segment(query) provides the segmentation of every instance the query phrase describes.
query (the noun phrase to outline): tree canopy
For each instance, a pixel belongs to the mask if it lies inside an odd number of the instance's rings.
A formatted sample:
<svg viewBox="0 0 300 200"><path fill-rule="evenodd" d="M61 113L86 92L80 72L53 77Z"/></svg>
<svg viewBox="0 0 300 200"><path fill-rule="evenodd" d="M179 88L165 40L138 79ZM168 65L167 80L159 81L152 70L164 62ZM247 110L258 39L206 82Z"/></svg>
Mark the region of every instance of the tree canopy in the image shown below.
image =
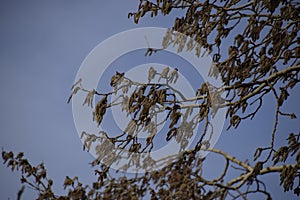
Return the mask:
<svg viewBox="0 0 300 200"><path fill-rule="evenodd" d="M149 16L154 18L159 15L169 15L175 10L182 10L183 16L176 17L174 24L166 33L162 42L162 49L153 49L150 45L145 54L147 56L158 53L171 45L177 46L178 52L187 51L193 52L199 57L208 54L213 57L209 75L222 80L224 85L217 87L206 82L201 84L193 97L187 97L173 86L180 76L177 68L164 67L163 71L150 66L147 74L148 82L142 83L127 77L125 72L116 72L110 81L111 92L103 93L95 89L91 90L82 87L80 78L73 86L68 103L77 92L86 92L86 98L82 105L93 108L93 120L100 126L109 109L119 106L131 120L124 131L116 135L104 130L99 133L82 132L85 150L89 151L93 144L98 157L90 164L95 168L97 181L85 186L80 182L78 177L66 177L64 187L69 190L66 195L56 195L52 190L53 180L47 177L47 173L43 164L32 166L22 153L16 154L2 150L2 158L12 170L18 169L22 172L21 182L35 189L38 193L38 199L140 199L146 196L153 199L248 199L250 194L259 193L269 199L274 198L261 177L266 174L278 175L284 191L292 191L296 196L300 196L300 131L286 134L286 145L276 146L278 124L282 116L291 120L297 120L296 113L286 113L283 106L299 82L300 58L300 3L296 1L265 0L261 1L255 0L244 1L238 0L203 1L193 0L158 0L154 1L140 0L137 11L127 14L137 24L141 18ZM211 121L219 110L226 107L226 119L229 125L227 129L238 129L240 124L254 118L263 106L267 95L271 95L276 102L273 128L270 134L269 146L258 146L253 150L254 156L246 161L239 160L235 156L211 147L209 138L213 133ZM168 165L164 166L166 159L156 160L151 157L151 153L156 144L157 130L165 121L168 125L168 130L163 134L166 141L174 140L180 145L181 155L167 157ZM224 159L224 166L220 166L222 173L211 179L204 178L202 167L205 163L205 158L201 156L204 150L218 155ZM132 166L146 171L133 177L120 176L116 178L110 176L110 165L125 157L129 161L118 170L126 171ZM196 131L197 141L192 149L187 149L188 139L192 137L199 124L203 129ZM146 139L139 139L140 132L148 133ZM230 170L235 170L235 178L229 177ZM165 117L160 122L158 116L164 113ZM20 189L17 197L21 197L24 188ZM100 98L93 106L94 97Z"/></svg>

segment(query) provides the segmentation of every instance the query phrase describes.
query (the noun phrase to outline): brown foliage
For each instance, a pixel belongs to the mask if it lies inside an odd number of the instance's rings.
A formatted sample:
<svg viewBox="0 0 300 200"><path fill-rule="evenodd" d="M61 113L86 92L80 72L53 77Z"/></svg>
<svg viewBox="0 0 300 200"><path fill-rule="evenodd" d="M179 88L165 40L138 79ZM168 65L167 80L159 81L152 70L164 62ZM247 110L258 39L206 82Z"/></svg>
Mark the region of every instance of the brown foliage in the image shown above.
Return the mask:
<svg viewBox="0 0 300 200"><path fill-rule="evenodd" d="M296 114L283 112L282 108L296 84L300 82L299 74L300 68L300 39L299 35L300 23L300 5L295 1L263 0L242 1L238 0L205 1L189 0L158 0L154 1L140 0L138 11L128 14L137 24L148 12L152 18L159 14L167 15L176 9L181 9L185 13L184 17L176 18L173 26L166 34L162 43L163 49L172 44L178 46L178 52L183 51L185 46L187 51L195 51L196 56L201 56L201 50L213 55L213 64L209 75L216 77L220 76L224 83L223 88L214 88L207 83L200 85L194 97L185 97L172 86L178 79L178 69L171 71L169 67L160 72L150 66L147 83L140 83L130 79L123 73L116 72L111 80L112 92L104 94L99 93L95 90L89 91L82 87L79 80L72 88L73 92L67 102L80 90L87 92L87 97L83 104L90 106L95 95L102 96L94 111L94 117L99 126L108 108L121 105L122 111L132 118L124 132L114 137L103 131L100 136L83 132L85 140L84 148L90 149L91 142L102 141L96 148L99 157L91 164L100 168L94 171L99 180L85 187L75 178L66 177L64 187L69 189L67 196L58 196L53 193L51 188L53 181L48 178L43 164L34 167L20 154L15 157L12 152L2 152L2 158L12 170L18 169L22 172L21 181L38 191L39 199L141 199L148 192L152 199L211 199L240 198L247 199L247 194L260 193L268 199L273 199L265 184L260 178L264 174L280 172L280 183L285 191L293 190L296 195L300 196L300 133L289 133L286 146L274 147L279 117L284 116L296 120ZM236 128L247 119L252 119L262 107L266 94L272 94L276 101L274 125L269 146L256 148L253 160L257 163L251 164L241 161L222 151L210 148L209 140L202 140L209 133L210 119L221 107L229 108L226 115L230 124L228 128ZM101 164L101 160L109 164L118 160L117 152L111 151L113 145L128 151L128 163L121 168L126 171L132 165L145 169L160 163L149 156L142 160L136 154L152 152L158 126L164 122L169 122L169 131L164 135L167 141L175 139L183 151L181 157L171 160L170 164L156 171L147 172L134 178L121 177L116 179L109 176L109 165ZM202 175L202 166L206 161L199 156L202 149L221 155L225 161L222 174L218 177L207 181ZM204 128L194 149L186 150L187 140L199 123L203 123ZM120 102L107 103L107 97L118 91L124 92L118 98ZM234 179L226 179L232 164L240 171ZM149 132L145 143L140 142L138 136L141 130ZM167 111L167 117L161 122L156 121L157 115ZM146 56L160 51L149 47ZM226 99L221 98L220 91L226 91ZM159 82L153 82L156 77ZM131 93L129 88L135 88ZM22 195L22 189L17 196Z"/></svg>

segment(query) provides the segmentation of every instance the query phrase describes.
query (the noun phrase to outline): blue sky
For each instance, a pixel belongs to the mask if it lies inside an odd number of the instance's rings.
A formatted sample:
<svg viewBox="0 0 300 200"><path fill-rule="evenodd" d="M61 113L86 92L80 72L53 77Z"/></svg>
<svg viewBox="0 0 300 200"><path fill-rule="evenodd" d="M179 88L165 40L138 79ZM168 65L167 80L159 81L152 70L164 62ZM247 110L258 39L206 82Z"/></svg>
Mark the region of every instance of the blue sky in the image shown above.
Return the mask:
<svg viewBox="0 0 300 200"><path fill-rule="evenodd" d="M127 19L128 12L136 10L139 1L125 0L98 1L94 0L85 1L73 0L53 0L41 1L35 0L17 1L1 0L0 6L0 86L2 94L0 100L0 122L1 126L0 147L17 152L22 150L33 164L44 162L48 170L49 177L53 178L55 185L54 189L60 193L65 176L78 176L85 184L95 180L93 170L88 163L94 158L86 152L82 151L82 145L76 131L72 116L71 106L65 103L68 97L77 72L84 59L93 48L101 42L112 35L133 28L149 26L170 27L173 22L172 17L145 18L141 20L139 25L134 24L132 20ZM241 125L238 130L223 131L216 147L232 154L241 159L254 153L256 145L267 145L269 140L274 118L274 102L269 97L258 116L253 120ZM15 199L17 191L20 187L19 173L13 173L1 164L0 169L0 195L2 199ZM287 110L297 113L299 118L288 125L284 119L279 125L278 137L285 139L290 131L299 131L299 124L300 110L298 105L300 89L298 85L297 92L291 96ZM291 199L295 197L287 193L285 195L282 188L277 186L279 177L274 175L265 177L276 199ZM207 158L212 160L207 173L209 177L218 170L218 164L214 164L212 156ZM31 199L34 194L27 188L23 199Z"/></svg>

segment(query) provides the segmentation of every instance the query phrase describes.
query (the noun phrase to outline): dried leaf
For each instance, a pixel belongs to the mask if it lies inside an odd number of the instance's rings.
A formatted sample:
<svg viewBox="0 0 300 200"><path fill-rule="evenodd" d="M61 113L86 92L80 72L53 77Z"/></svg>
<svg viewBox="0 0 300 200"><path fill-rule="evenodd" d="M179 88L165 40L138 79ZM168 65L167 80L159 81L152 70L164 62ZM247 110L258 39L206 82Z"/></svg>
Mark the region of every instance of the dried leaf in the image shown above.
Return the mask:
<svg viewBox="0 0 300 200"><path fill-rule="evenodd" d="M174 83L174 85L177 81L179 77L178 70L177 68L173 68L175 69L171 71L173 72L170 73L170 75L168 79L170 83Z"/></svg>
<svg viewBox="0 0 300 200"><path fill-rule="evenodd" d="M168 78L169 68L168 66L164 68L158 80L159 83L161 79L162 78L168 79L166 78Z"/></svg>
<svg viewBox="0 0 300 200"><path fill-rule="evenodd" d="M71 103L70 102L72 98L81 88L80 87L76 87L72 92L72 93L69 97L67 101L67 103Z"/></svg>
<svg viewBox="0 0 300 200"><path fill-rule="evenodd" d="M116 71L116 74L113 76L112 76L110 84L110 86L114 87L121 83L124 76L124 73L120 73Z"/></svg>
<svg viewBox="0 0 300 200"><path fill-rule="evenodd" d="M83 106L86 104L88 104L89 107L90 105L92 109L93 107L93 105L92 105L95 93L96 93L96 90L94 89L88 93L84 101Z"/></svg>
<svg viewBox="0 0 300 200"><path fill-rule="evenodd" d="M150 81L154 79L156 74L156 70L151 66L148 72L148 83L152 82Z"/></svg>
<svg viewBox="0 0 300 200"><path fill-rule="evenodd" d="M103 117L106 112L107 104L107 96L106 96L102 98L97 104L94 111L94 118L96 121L99 127L100 123L101 124Z"/></svg>

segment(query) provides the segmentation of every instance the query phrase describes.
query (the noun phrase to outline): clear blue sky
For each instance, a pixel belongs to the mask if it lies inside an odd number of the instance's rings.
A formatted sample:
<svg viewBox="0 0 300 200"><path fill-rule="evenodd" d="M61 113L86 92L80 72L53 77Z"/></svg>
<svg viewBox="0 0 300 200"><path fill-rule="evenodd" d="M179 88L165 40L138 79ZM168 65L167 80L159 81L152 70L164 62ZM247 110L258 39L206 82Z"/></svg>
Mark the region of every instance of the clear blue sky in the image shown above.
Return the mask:
<svg viewBox="0 0 300 200"><path fill-rule="evenodd" d="M123 0L98 1L94 0L85 1L79 0L49 0L41 1L35 0L17 1L1 0L0 5L0 86L2 94L0 100L0 123L1 127L0 142L0 147L17 152L22 150L33 164L44 162L48 170L49 177L53 178L55 185L54 189L60 193L65 176L78 176L85 184L95 180L93 170L88 163L93 159L91 155L82 151L82 145L76 132L72 116L71 106L66 104L70 89L80 65L89 52L99 43L112 35L132 28L150 26L170 27L173 22L172 17L145 18L137 25L127 18L128 12L136 10L139 1ZM256 144L267 145L270 138L270 133L274 116L274 103L270 97L257 117L253 120L241 125L238 130L223 131L216 147L231 153L242 160L246 156L253 155ZM19 173L13 173L0 163L0 193L1 199L15 199L17 191L20 187ZM290 105L286 110L295 112L299 118L288 125L283 120L278 131L279 138L286 138L290 131L299 131L299 122L300 114L299 103L299 85L296 93L291 96ZM269 187L274 194L275 199L290 199L294 197L287 193L285 195L282 188L278 186L279 176L266 177ZM218 164L215 164L211 156L210 171L207 171L208 176L213 175L217 170ZM35 195L27 188L23 199L30 199Z"/></svg>

